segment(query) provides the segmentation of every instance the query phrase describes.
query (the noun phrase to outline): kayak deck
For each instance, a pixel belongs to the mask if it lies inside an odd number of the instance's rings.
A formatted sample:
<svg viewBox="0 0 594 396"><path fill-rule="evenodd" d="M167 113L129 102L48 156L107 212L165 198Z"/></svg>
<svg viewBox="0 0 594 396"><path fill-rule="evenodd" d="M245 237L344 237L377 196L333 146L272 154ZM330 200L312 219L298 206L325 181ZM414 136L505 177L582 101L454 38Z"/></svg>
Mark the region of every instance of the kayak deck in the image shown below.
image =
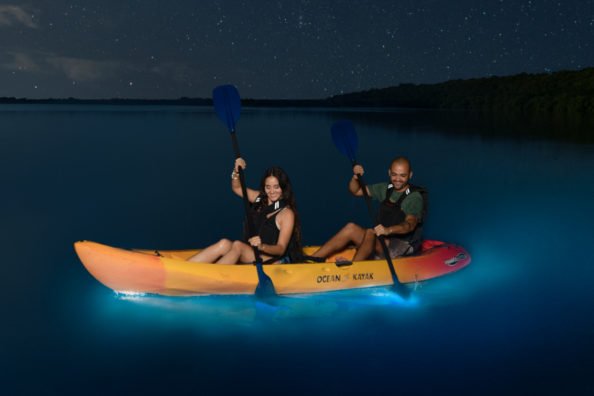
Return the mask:
<svg viewBox="0 0 594 396"><path fill-rule="evenodd" d="M162 251L150 250L126 250L88 241L75 242L75 249L84 266L98 281L117 292L147 293L176 296L215 294L254 294L258 279L255 265L230 265L187 262L188 258L200 251L199 249ZM278 294L311 293L390 285L393 281L386 260L368 260L356 262L336 262L336 258L351 260L355 249L347 249L320 263L272 264L262 266L264 271L271 279ZM470 256L462 247L437 241L425 241L422 252L417 255L393 259L398 279L403 283L419 282L455 272L467 266L471 260ZM311 254L318 248L314 246L304 248L306 254Z"/></svg>

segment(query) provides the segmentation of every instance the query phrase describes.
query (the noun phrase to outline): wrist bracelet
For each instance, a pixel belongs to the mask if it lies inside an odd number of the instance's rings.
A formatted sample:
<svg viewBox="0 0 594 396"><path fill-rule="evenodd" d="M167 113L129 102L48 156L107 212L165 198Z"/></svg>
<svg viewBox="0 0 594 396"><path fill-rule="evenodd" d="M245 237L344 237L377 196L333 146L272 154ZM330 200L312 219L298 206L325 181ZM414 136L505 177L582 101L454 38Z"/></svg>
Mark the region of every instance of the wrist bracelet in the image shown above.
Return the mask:
<svg viewBox="0 0 594 396"><path fill-rule="evenodd" d="M233 171L232 171L231 175L231 179L234 180L238 179L239 174L237 172Z"/></svg>

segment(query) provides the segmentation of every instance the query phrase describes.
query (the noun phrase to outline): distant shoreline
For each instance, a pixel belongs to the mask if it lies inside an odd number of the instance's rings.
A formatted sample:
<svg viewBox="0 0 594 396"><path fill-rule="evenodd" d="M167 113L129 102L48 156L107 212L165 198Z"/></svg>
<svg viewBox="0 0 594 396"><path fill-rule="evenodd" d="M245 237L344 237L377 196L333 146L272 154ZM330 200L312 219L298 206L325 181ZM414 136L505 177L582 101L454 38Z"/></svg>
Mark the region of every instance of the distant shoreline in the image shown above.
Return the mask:
<svg viewBox="0 0 594 396"><path fill-rule="evenodd" d="M58 104L81 105L120 105L124 106L133 105L139 105L178 106L212 106L212 99L202 98L157 99L127 99L123 98L105 99L88 99L66 98L33 99L25 98L14 98L0 97L0 104ZM268 99L243 99L241 103L245 106L266 107L327 107L332 106L327 99L312 100L306 99L302 100Z"/></svg>
<svg viewBox="0 0 594 396"><path fill-rule="evenodd" d="M448 81L436 84L403 84L393 87L356 92L319 99L242 99L242 105L254 107L333 108L379 108L467 110L508 118L552 118L594 125L594 67L574 71L561 71L553 73L529 74L524 73L511 76ZM172 106L212 106L212 98L147 99L121 98L101 99L56 98L38 99L0 97L0 104L74 104L107 105L149 105Z"/></svg>
<svg viewBox="0 0 594 396"><path fill-rule="evenodd" d="M379 122L377 118L366 118L390 127L402 124L412 123L421 116L428 122L434 118L456 129L462 127L468 130L484 130L483 125L490 125L488 135L503 135L518 137L542 137L590 144L594 142L594 67L576 72L560 72L551 74L523 75L508 77L495 77L473 80L462 80L430 85L406 85L341 95L323 99L242 99L242 106L257 108L327 109L327 111L353 111L359 114L349 116L366 119L365 113L381 110L384 114ZM0 111L2 105L64 105L74 105L125 106L175 106L212 108L212 98L146 99L93 99L59 98L37 99L0 97ZM433 113L419 116L417 111L429 111Z"/></svg>

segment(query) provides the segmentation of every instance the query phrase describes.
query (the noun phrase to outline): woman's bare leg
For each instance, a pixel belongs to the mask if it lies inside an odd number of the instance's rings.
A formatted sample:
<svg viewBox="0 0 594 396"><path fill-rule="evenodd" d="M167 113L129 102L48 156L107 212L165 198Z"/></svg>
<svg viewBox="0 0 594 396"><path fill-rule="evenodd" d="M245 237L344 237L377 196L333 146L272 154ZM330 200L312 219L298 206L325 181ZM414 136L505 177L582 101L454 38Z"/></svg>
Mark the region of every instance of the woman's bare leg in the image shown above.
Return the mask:
<svg viewBox="0 0 594 396"><path fill-rule="evenodd" d="M234 241L229 251L217 261L217 263L224 264L233 264L249 262L253 262L255 260L253 251L252 247L241 241Z"/></svg>
<svg viewBox="0 0 594 396"><path fill-rule="evenodd" d="M232 247L232 242L227 239L222 239L214 244L209 246L187 260L191 262L212 263L216 262L216 260L228 253Z"/></svg>

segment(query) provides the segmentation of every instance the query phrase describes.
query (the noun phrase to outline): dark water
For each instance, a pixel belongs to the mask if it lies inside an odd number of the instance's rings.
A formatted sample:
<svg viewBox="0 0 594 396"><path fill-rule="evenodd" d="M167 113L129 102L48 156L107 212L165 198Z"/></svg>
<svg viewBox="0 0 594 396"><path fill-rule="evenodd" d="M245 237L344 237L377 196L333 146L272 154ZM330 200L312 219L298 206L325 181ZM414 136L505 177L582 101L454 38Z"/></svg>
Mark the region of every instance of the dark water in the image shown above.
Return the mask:
<svg viewBox="0 0 594 396"><path fill-rule="evenodd" d="M2 106L0 110L0 235L2 242L2 316L0 374L2 394L225 394L229 393L296 394L537 394L547 391L576 395L593 393L594 331L593 252L594 146L500 137L479 137L481 132L492 134L493 126L444 125L444 113L354 113L329 111L244 109L237 132L247 164L248 183L254 185L265 167L278 163L290 173L297 193L305 243L318 245L348 219L366 223L364 203L345 192L351 167L333 146L328 132L333 120L352 118L359 132L359 159L366 167L368 181L382 181L390 158L401 153L413 159L414 181L431 190L430 216L426 228L427 237L458 243L470 250L474 263L459 273L417 285L412 300L404 301L384 288L274 299L270 304L245 296L174 298L150 296L118 296L94 280L78 261L71 243L85 238L121 247L178 248L202 246L223 237L240 237L241 201L229 191L229 175L233 162L229 135L210 109L170 107Z"/></svg>

